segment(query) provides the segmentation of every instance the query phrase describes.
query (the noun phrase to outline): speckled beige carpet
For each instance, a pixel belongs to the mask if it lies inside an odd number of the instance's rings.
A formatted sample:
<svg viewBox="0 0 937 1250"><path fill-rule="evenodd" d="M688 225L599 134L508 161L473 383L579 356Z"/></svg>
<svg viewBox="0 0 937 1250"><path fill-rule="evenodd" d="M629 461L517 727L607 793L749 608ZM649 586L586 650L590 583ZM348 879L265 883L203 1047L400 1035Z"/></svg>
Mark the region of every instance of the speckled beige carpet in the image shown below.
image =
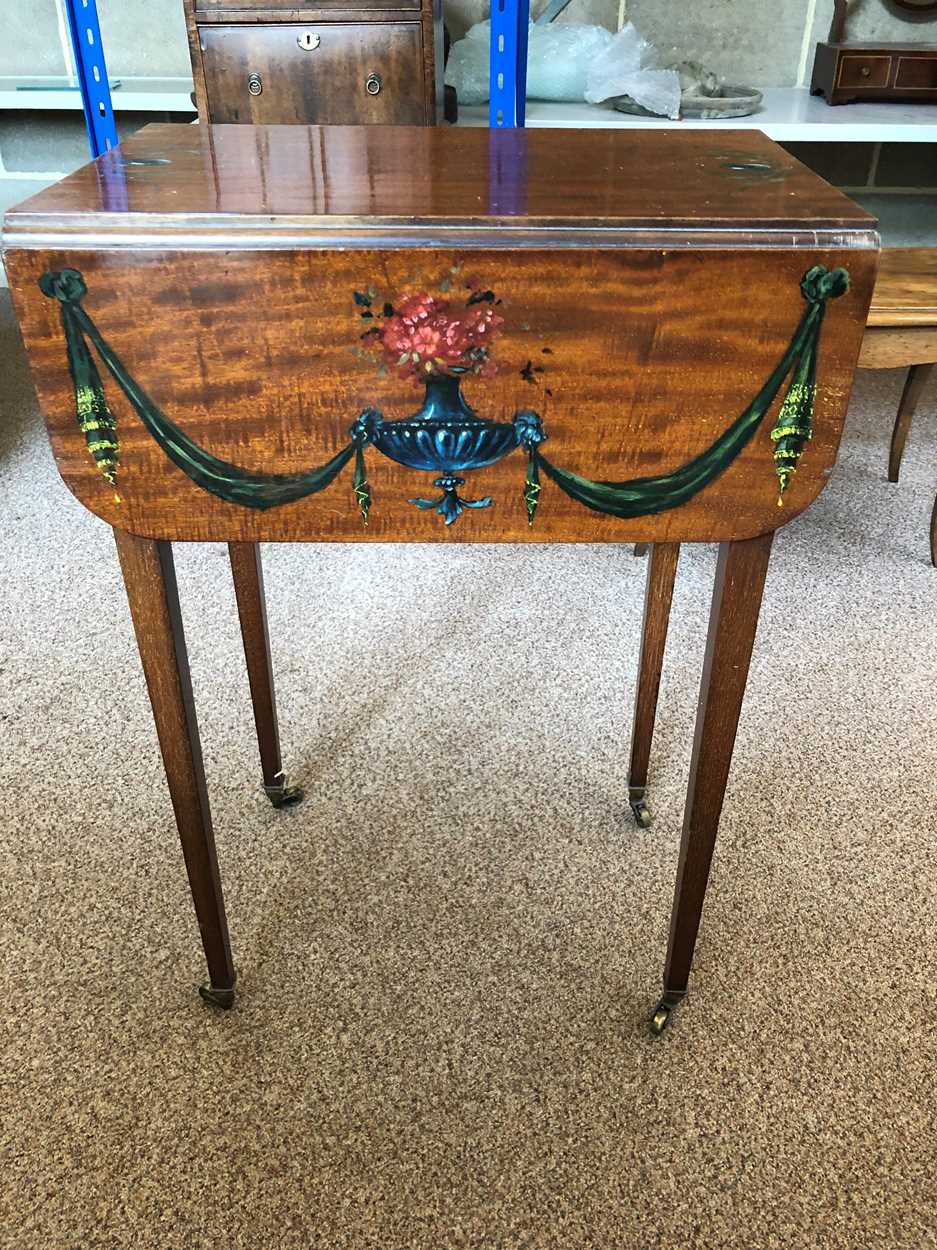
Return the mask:
<svg viewBox="0 0 937 1250"><path fill-rule="evenodd" d="M660 979L714 555L710 548L684 551L653 766L654 829L638 832L626 816L624 775L645 569L625 547L304 547L267 549L268 588L287 762L309 792L301 809L276 815L262 796L224 549L185 548L178 563L240 986L240 1005L227 1016L204 1007L193 992L203 964L110 536L60 486L37 422L14 331L7 325L2 351L2 752L0 1244L5 1248L456 1250L620 1248L924 1250L937 1244L937 1127L935 1123L937 929L937 572L930 567L925 533L937 477L933 388L913 429L900 485L885 482L887 435L901 376L862 375L838 472L819 503L778 537L690 997L661 1041L645 1031Z"/></svg>

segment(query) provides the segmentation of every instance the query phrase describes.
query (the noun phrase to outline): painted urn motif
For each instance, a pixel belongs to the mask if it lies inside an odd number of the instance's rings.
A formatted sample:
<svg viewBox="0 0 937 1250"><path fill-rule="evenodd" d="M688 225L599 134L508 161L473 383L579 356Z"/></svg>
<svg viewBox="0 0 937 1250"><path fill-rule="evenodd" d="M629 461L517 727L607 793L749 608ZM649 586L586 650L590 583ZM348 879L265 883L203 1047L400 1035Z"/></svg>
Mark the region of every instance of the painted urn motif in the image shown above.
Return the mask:
<svg viewBox="0 0 937 1250"><path fill-rule="evenodd" d="M464 375L492 376L497 370L490 348L504 319L494 311L495 297L492 291L473 292L463 307L424 292L404 299L397 310L388 301L378 305L370 292L353 294L363 320L380 322L362 335L366 347L381 354L384 366L426 388L423 406L408 419L387 423L373 409L358 419L367 440L390 459L413 469L438 473L433 483L443 492L437 499L413 498L410 502L419 508L438 511L448 526L455 522L465 508L484 509L492 504L492 497L466 500L457 491L466 482L460 473L494 464L531 437L530 424L502 423L480 417L467 402L460 387ZM540 442L544 438L537 418Z"/></svg>

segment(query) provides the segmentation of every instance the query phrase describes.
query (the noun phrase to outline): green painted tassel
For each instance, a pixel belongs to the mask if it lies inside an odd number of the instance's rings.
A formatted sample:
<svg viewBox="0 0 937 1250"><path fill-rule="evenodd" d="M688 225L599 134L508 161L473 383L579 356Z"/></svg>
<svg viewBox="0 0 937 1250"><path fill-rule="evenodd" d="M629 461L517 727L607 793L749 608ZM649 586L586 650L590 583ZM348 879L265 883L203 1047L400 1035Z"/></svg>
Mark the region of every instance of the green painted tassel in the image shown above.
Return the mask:
<svg viewBox="0 0 937 1250"><path fill-rule="evenodd" d="M85 437L88 450L101 474L111 486L115 486L119 457L119 442L116 419L109 409L99 372L76 319L74 305L71 301L85 293L84 283L75 271L63 271L55 283L40 284L45 294L62 299L61 315L66 341L68 363L75 391L76 420Z"/></svg>
<svg viewBox="0 0 937 1250"><path fill-rule="evenodd" d="M115 419L100 395L88 387L76 387L76 415L79 426L85 435L88 450L101 473L111 486L116 486L116 476L119 459L119 444Z"/></svg>
<svg viewBox="0 0 937 1250"><path fill-rule="evenodd" d="M782 506L784 493L796 469L801 456L813 432L812 422L816 388L816 339L808 347L794 371L793 376L770 436L774 446L774 457L779 484L778 506Z"/></svg>
<svg viewBox="0 0 937 1250"><path fill-rule="evenodd" d="M528 519L528 524L532 526L537 508L542 487L539 478L539 470L536 455L536 445L529 448L527 471L524 488L524 497Z"/></svg>
<svg viewBox="0 0 937 1250"><path fill-rule="evenodd" d="M354 493L363 518L363 523L367 526L372 499L369 484L367 477L362 444L356 444L355 466L353 484Z"/></svg>
<svg viewBox="0 0 937 1250"><path fill-rule="evenodd" d="M779 486L778 506L783 506L783 497L813 431L813 417L816 394L817 362L820 334L828 300L838 298L848 291L850 283L848 271L842 268L829 270L819 265L813 267L805 274L801 284L802 294L811 306L813 317L812 331L794 368L791 380L770 436L774 446L774 457Z"/></svg>

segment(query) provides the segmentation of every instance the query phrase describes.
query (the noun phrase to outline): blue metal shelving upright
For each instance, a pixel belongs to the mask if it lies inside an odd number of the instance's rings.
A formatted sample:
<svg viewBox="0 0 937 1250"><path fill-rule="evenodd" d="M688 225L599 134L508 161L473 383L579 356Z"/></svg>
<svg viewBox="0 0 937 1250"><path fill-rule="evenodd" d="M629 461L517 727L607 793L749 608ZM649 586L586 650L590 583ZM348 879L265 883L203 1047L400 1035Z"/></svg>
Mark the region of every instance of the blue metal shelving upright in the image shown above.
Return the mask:
<svg viewBox="0 0 937 1250"><path fill-rule="evenodd" d="M491 0L491 32L489 104L489 124L491 128L524 127L525 111L529 17L530 0Z"/></svg>
<svg viewBox="0 0 937 1250"><path fill-rule="evenodd" d="M117 146L118 140L96 4L96 0L63 0L69 25L76 64L76 69L92 156L97 157Z"/></svg>

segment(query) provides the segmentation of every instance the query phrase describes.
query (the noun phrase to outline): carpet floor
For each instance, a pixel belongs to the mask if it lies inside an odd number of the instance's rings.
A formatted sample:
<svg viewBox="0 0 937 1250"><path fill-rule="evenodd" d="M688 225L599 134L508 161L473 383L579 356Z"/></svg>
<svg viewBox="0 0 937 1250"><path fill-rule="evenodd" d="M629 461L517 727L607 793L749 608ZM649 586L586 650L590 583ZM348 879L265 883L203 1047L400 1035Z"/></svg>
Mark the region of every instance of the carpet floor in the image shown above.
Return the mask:
<svg viewBox="0 0 937 1250"><path fill-rule="evenodd" d="M659 991L714 559L711 547L683 551L652 766L653 828L638 831L628 817L624 779L646 564L624 547L301 546L264 550L286 761L308 792L301 808L276 814L262 795L226 554L218 545L183 547L177 562L241 995L230 1014L206 1008L193 992L203 963L112 541L56 479L7 303L2 322L0 717L0 1039L0 1245L6 1248L496 1250L677 1247L704 1250L920 1250L937 1245L937 970L937 576L925 538L937 478L936 389L925 394L898 486L885 482L888 434L902 379L898 372L860 374L839 467L821 500L778 535L689 998L659 1041L645 1023Z"/></svg>

